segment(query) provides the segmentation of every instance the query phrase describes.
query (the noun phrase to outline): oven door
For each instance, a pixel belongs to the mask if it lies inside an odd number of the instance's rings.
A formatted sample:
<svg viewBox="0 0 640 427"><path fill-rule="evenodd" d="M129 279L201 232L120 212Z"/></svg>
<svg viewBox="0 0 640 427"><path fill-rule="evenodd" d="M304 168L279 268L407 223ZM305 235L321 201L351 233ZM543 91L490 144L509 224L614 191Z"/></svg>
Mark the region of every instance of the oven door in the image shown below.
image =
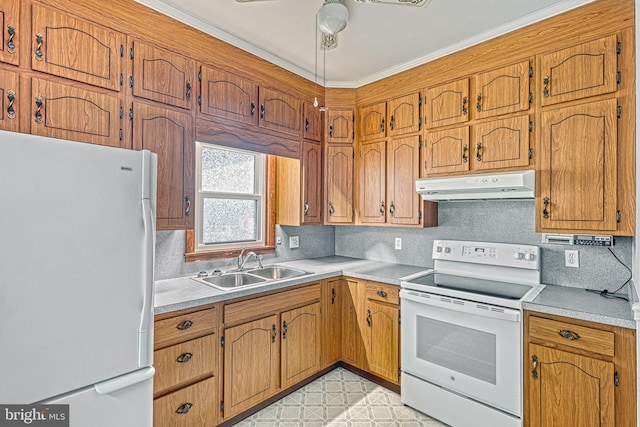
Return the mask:
<svg viewBox="0 0 640 427"><path fill-rule="evenodd" d="M522 413L521 312L517 310L487 305L449 297L404 289L400 291L402 319L401 330L402 356L402 370L409 374L520 417Z"/></svg>

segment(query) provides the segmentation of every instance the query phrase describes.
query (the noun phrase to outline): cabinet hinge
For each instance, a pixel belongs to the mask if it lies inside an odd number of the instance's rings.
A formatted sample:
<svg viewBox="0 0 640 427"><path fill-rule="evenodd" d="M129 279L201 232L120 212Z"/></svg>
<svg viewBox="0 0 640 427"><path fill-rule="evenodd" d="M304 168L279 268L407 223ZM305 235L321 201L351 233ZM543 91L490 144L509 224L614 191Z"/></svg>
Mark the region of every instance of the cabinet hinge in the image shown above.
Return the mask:
<svg viewBox="0 0 640 427"><path fill-rule="evenodd" d="M529 70L529 77L533 77L534 73L534 71L533 67L530 67Z"/></svg>
<svg viewBox="0 0 640 427"><path fill-rule="evenodd" d="M401 324L401 315L399 312L398 317L398 324Z"/></svg>
<svg viewBox="0 0 640 427"><path fill-rule="evenodd" d="M419 210L418 215L418 219L419 221L422 220L422 212L423 211Z"/></svg>
<svg viewBox="0 0 640 427"><path fill-rule="evenodd" d="M618 372L615 372L614 375L614 386L618 387L620 383L619 379L619 375Z"/></svg>
<svg viewBox="0 0 640 427"><path fill-rule="evenodd" d="M421 140L419 140L419 149L422 149L423 144Z"/></svg>
<svg viewBox="0 0 640 427"><path fill-rule="evenodd" d="M401 376L401 368L398 368L398 378L402 377Z"/></svg>
<svg viewBox="0 0 640 427"><path fill-rule="evenodd" d="M120 119L122 120L124 116L124 109L121 105L120 110Z"/></svg>
<svg viewBox="0 0 640 427"><path fill-rule="evenodd" d="M122 44L120 47L120 57L124 57L124 47Z"/></svg>
<svg viewBox="0 0 640 427"><path fill-rule="evenodd" d="M422 117L419 117L418 122L419 126L421 126L423 122L422 121Z"/></svg>
<svg viewBox="0 0 640 427"><path fill-rule="evenodd" d="M616 222L619 223L621 222L621 212L622 211L618 210L616 212Z"/></svg>
<svg viewBox="0 0 640 427"><path fill-rule="evenodd" d="M617 117L620 118L621 118L622 114L622 107L619 105L618 104L617 111Z"/></svg>
<svg viewBox="0 0 640 427"><path fill-rule="evenodd" d="M197 98L198 105L201 106L202 104L202 97L199 95Z"/></svg>
<svg viewBox="0 0 640 427"><path fill-rule="evenodd" d="M133 105L129 111L129 120L132 121L134 117L134 114Z"/></svg>
<svg viewBox="0 0 640 427"><path fill-rule="evenodd" d="M355 132L356 131L352 132L352 141L356 140L355 139Z"/></svg>
<svg viewBox="0 0 640 427"><path fill-rule="evenodd" d="M621 42L618 42L616 46L616 53L619 54L621 53Z"/></svg>
<svg viewBox="0 0 640 427"><path fill-rule="evenodd" d="M120 73L120 86L123 86L124 82L124 77L122 73Z"/></svg>
<svg viewBox="0 0 640 427"><path fill-rule="evenodd" d="M534 93L530 92L528 98L528 102L531 104L533 101L533 94Z"/></svg>
<svg viewBox="0 0 640 427"><path fill-rule="evenodd" d="M201 81L202 81L202 73L200 70L198 73L198 80Z"/></svg>
<svg viewBox="0 0 640 427"><path fill-rule="evenodd" d="M225 339L223 335L220 339L221 347L224 347L225 345Z"/></svg>
<svg viewBox="0 0 640 427"><path fill-rule="evenodd" d="M621 73L619 70L616 75L616 78L617 84L621 84Z"/></svg>
<svg viewBox="0 0 640 427"><path fill-rule="evenodd" d="M531 132L533 131L533 121L530 121L529 124L529 128L528 126L529 132Z"/></svg>
<svg viewBox="0 0 640 427"><path fill-rule="evenodd" d="M528 152L528 157L530 161L533 157L533 150L531 147Z"/></svg>
<svg viewBox="0 0 640 427"><path fill-rule="evenodd" d="M353 151L352 154L352 159L355 159L355 151Z"/></svg>
<svg viewBox="0 0 640 427"><path fill-rule="evenodd" d="M119 140L122 141L123 139L123 133L122 129L119 129Z"/></svg>
<svg viewBox="0 0 640 427"><path fill-rule="evenodd" d="M134 84L134 80L133 76L130 76L129 79L129 84L130 88L133 88Z"/></svg>
<svg viewBox="0 0 640 427"><path fill-rule="evenodd" d="M134 58L134 48L130 48L130 59L133 60Z"/></svg>
<svg viewBox="0 0 640 427"><path fill-rule="evenodd" d="M418 105L421 106L422 104L422 98L419 94L418 101Z"/></svg>
<svg viewBox="0 0 640 427"><path fill-rule="evenodd" d="M224 401L220 401L220 411L223 412L224 410Z"/></svg>

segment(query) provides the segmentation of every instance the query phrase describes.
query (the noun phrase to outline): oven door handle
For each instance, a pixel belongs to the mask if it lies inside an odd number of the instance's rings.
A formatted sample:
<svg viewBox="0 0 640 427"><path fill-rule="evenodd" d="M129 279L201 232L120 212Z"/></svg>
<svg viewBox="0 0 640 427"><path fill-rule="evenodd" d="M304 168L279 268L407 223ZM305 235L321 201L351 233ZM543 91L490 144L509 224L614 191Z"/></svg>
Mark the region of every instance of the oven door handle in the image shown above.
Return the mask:
<svg viewBox="0 0 640 427"><path fill-rule="evenodd" d="M402 289L400 292L400 298L406 300L415 302L421 304L433 306L455 311L462 312L478 316L488 317L516 322L520 321L521 315L519 310L493 306L479 302L477 303L439 295Z"/></svg>

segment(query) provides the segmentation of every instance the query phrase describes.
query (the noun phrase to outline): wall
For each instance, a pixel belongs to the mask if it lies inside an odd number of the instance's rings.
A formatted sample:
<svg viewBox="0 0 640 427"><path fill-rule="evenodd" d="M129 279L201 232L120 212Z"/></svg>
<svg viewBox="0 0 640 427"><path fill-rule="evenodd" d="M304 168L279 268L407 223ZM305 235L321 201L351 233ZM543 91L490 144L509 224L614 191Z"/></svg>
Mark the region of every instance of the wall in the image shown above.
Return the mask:
<svg viewBox="0 0 640 427"><path fill-rule="evenodd" d="M541 245L542 234L535 232L535 201L474 201L470 202L439 202L439 227L419 229L371 227L359 226L335 227L335 254L339 255L428 267L433 267L431 252L434 239L474 240L539 245L542 249L542 283L576 287L614 290L626 282L630 273L616 261L607 248L581 246ZM613 251L628 267L632 265L632 237L616 237ZM564 252L567 248L580 250L580 268L564 268ZM402 237L402 250L394 250L395 237Z"/></svg>

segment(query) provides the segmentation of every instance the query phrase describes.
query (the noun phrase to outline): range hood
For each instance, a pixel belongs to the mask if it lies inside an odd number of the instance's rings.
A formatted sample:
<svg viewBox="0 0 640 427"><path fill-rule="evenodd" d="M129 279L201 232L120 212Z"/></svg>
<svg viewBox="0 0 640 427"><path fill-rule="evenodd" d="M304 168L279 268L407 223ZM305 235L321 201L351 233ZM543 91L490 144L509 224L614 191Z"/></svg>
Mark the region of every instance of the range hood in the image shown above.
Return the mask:
<svg viewBox="0 0 640 427"><path fill-rule="evenodd" d="M423 199L432 201L465 200L510 199L533 199L535 195L535 170L505 172L488 174L433 178L423 178L416 180L416 189Z"/></svg>

